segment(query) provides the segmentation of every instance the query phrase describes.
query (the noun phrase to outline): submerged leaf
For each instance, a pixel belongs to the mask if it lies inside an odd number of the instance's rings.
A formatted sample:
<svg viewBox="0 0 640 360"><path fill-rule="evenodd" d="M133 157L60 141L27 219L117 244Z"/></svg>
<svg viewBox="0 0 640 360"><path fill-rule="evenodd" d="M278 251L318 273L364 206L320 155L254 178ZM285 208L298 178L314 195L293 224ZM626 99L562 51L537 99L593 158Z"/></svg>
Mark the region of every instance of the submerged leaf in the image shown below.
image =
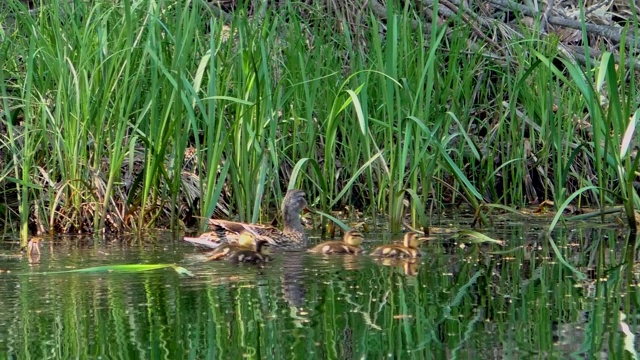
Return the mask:
<svg viewBox="0 0 640 360"><path fill-rule="evenodd" d="M109 265L78 269L59 271L48 272L26 273L20 275L44 275L68 273L86 273L109 272L123 272L127 273L134 272L140 272L161 269L168 268L172 268L181 275L186 275L193 276L193 274L184 268L171 264L121 264L117 265Z"/></svg>

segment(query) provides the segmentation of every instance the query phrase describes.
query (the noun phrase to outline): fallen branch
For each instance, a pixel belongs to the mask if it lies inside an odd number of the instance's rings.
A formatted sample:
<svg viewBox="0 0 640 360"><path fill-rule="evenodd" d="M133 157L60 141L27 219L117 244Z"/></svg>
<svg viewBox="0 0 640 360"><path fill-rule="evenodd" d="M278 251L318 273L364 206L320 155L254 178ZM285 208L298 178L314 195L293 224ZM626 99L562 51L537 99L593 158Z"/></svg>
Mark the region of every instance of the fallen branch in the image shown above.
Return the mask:
<svg viewBox="0 0 640 360"><path fill-rule="evenodd" d="M606 38L618 43L622 42L623 36L623 29L617 27L602 25L598 25L585 22L584 27L588 33ZM539 12L526 6L515 3L509 0L488 0L489 3L501 9L518 12L525 16L534 17L538 16ZM583 30L583 23L579 21L557 16L549 16L546 21L550 24L579 30ZM627 48L634 49L640 49L640 41L637 41L633 35L627 34L625 37L625 44Z"/></svg>

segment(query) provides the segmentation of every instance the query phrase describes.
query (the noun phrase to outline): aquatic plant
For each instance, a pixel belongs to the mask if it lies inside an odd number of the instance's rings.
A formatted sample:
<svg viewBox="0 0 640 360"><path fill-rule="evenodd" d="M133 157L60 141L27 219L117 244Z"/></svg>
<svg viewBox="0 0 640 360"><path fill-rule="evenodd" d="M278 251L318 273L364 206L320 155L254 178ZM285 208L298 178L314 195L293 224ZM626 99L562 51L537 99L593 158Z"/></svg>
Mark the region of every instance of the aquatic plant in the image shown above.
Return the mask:
<svg viewBox="0 0 640 360"><path fill-rule="evenodd" d="M29 232L81 232L139 230L150 227L204 227L207 217L235 217L240 221L266 222L288 186L305 189L313 206L324 215L348 205L363 211L377 222L381 213L389 217L383 226L398 232L406 221L423 228L445 203L468 204L483 221L483 201L513 207L553 198L558 205L597 178L597 190L580 192L575 202L606 206L623 201L630 222L635 196L633 182L637 161L632 155L637 103L635 73L608 53L603 55L599 66L582 68L559 55L558 40L533 31L520 40L506 37L499 48L492 39L481 37L470 52L468 39L479 36L477 30L450 17L451 27L425 23L411 7L396 7L389 1L383 22L378 14L358 17L357 25L333 12L299 8L291 4L258 12L261 16L246 16L251 8L239 6L232 16L220 16L219 10L205 2L138 1L50 2L30 11L18 0L3 3L0 90L3 124L0 146L0 183L6 200L0 208L5 229L18 230L25 243ZM600 103L599 94L606 89L608 104ZM582 119L586 107L590 124Z"/></svg>

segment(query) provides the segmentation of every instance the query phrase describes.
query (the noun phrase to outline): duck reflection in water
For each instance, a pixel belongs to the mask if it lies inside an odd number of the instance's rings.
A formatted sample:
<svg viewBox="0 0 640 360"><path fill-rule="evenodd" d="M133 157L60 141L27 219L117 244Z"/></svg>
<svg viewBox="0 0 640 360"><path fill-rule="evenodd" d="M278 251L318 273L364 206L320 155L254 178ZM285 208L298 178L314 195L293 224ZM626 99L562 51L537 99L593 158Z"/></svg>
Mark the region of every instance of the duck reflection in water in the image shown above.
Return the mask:
<svg viewBox="0 0 640 360"><path fill-rule="evenodd" d="M383 266L394 267L402 270L403 274L407 276L415 276L419 273L420 262L416 258L406 259L384 258L377 261L376 262Z"/></svg>
<svg viewBox="0 0 640 360"><path fill-rule="evenodd" d="M416 258L421 256L421 251L417 248L422 242L428 239L427 237L419 237L418 233L412 231L405 233L402 244L397 244L385 245L375 248L371 255L375 257L384 258L393 258L397 259L408 258Z"/></svg>
<svg viewBox="0 0 640 360"><path fill-rule="evenodd" d="M36 236L29 240L27 246L26 251L29 263L31 264L35 263L39 263L40 259L40 243L42 242L43 238Z"/></svg>
<svg viewBox="0 0 640 360"><path fill-rule="evenodd" d="M304 252L289 252L283 259L282 289L284 298L290 306L300 308L304 306L306 301L305 297L307 291L303 283L304 275Z"/></svg>

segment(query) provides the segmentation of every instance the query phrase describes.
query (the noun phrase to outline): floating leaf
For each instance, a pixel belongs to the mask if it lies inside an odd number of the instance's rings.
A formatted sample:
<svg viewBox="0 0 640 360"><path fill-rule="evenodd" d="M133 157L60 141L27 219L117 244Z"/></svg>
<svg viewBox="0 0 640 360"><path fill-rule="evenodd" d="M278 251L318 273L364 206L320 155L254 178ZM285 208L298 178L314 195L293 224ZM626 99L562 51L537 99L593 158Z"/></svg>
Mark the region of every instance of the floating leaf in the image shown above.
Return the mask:
<svg viewBox="0 0 640 360"><path fill-rule="evenodd" d="M171 268L182 275L194 276L191 272L184 268L171 264L120 264L118 265L109 265L78 269L59 271L48 272L26 273L20 275L44 275L68 273L86 273L109 272L121 272L128 273L148 271L167 268Z"/></svg>
<svg viewBox="0 0 640 360"><path fill-rule="evenodd" d="M172 264L172 267L178 274L182 275L186 275L192 277L195 275L192 272L185 268L179 266L173 265Z"/></svg>
<svg viewBox="0 0 640 360"><path fill-rule="evenodd" d="M475 231L469 230L461 230L458 234L459 237L465 237L468 242L473 243L494 243L500 245L504 245L504 241L500 240L494 239L484 234Z"/></svg>

